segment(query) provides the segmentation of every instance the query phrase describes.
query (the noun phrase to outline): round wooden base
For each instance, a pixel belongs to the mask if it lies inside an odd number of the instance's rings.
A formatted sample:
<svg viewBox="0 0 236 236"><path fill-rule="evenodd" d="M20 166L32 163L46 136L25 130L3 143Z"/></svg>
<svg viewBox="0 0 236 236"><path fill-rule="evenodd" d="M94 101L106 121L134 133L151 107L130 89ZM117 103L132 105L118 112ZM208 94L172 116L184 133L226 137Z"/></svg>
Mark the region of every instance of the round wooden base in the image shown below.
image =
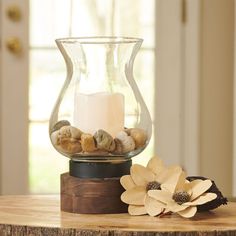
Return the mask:
<svg viewBox="0 0 236 236"><path fill-rule="evenodd" d="M124 190L120 183L120 178L114 178L92 179L80 178L74 177L69 175L69 173L65 173L61 175L61 210L66 212L86 214L92 214L96 213L98 214L121 213L126 213L128 206L120 200L120 196L124 191Z"/></svg>

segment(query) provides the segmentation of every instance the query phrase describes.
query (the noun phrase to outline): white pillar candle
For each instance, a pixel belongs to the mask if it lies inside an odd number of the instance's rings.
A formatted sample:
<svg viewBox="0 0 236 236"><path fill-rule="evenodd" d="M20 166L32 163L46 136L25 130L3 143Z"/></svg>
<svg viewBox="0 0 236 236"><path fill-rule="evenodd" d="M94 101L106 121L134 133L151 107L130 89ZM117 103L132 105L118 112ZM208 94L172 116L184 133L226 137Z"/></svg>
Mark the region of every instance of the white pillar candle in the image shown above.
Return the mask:
<svg viewBox="0 0 236 236"><path fill-rule="evenodd" d="M94 134L98 129L102 129L106 131L114 137L119 131L123 130L124 126L124 96L120 93L111 93L101 92L103 93L85 94L80 93L75 95L74 120L74 125L84 132Z"/></svg>

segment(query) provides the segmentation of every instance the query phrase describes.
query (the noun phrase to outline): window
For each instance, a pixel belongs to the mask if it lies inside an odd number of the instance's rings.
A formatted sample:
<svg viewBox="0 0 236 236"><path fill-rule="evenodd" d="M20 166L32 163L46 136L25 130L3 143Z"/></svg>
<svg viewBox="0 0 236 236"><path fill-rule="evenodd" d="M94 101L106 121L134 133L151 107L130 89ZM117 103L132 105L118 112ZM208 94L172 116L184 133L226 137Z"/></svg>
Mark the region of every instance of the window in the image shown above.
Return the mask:
<svg viewBox="0 0 236 236"><path fill-rule="evenodd" d="M29 131L30 189L30 193L54 193L59 191L60 174L68 171L68 159L56 152L50 143L48 131L48 121L55 102L65 79L66 73L65 63L61 55L54 42L56 38L66 37L93 36L99 36L103 35L110 36L125 36L140 37L144 39L144 43L136 59L134 70L134 74L139 87L148 92L142 93L152 117L154 113L153 101L154 95L154 62L155 58L154 53L155 31L154 27L155 15L155 0L47 0L30 0L30 77L29 100ZM139 155L150 157L153 151L153 141L151 141L147 149ZM145 158L137 158L137 162L146 162Z"/></svg>

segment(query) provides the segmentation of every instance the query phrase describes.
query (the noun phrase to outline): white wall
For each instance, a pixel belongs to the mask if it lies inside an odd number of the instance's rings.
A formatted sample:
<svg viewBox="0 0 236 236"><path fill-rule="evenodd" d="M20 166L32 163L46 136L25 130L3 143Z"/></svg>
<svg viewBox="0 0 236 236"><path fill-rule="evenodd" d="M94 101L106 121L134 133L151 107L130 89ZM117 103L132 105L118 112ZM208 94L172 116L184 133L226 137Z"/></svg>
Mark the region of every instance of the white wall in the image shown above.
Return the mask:
<svg viewBox="0 0 236 236"><path fill-rule="evenodd" d="M200 174L206 176L215 180L217 184L224 194L230 196L232 192L232 181L233 147L233 75L234 67L233 60L234 52L233 48L234 36L234 0L202 0L201 47L201 66L200 89Z"/></svg>
<svg viewBox="0 0 236 236"><path fill-rule="evenodd" d="M158 0L157 4L156 63L157 76L156 85L156 116L155 125L157 126L155 147L156 151L165 162L180 164L186 169L189 175L201 175L213 179L224 194L228 196L232 195L233 159L233 76L234 66L233 62L234 30L234 0L186 0L187 8L186 22L181 23L182 1Z"/></svg>

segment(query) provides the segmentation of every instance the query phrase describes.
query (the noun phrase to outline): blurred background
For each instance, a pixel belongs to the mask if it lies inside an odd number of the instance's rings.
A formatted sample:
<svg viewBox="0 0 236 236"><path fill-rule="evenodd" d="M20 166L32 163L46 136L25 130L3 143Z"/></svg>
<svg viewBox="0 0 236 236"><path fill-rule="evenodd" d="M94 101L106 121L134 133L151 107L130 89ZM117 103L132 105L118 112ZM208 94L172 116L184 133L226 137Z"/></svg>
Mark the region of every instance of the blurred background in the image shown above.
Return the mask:
<svg viewBox="0 0 236 236"><path fill-rule="evenodd" d="M234 67L234 0L41 0L0 0L1 19L0 36L1 40L0 65L0 194L52 194L60 192L60 174L68 171L68 159L57 153L50 143L48 132L48 121L55 102L66 77L66 69L64 61L55 43L55 38L91 36L126 36L143 38L144 42L136 58L134 70L135 79L151 114L153 123L153 137L147 149L137 157L133 158L133 162L145 165L153 155L157 155L168 164L179 164L187 171L188 175L201 175L213 179L225 195L230 196L236 195L236 155L234 155Z"/></svg>

